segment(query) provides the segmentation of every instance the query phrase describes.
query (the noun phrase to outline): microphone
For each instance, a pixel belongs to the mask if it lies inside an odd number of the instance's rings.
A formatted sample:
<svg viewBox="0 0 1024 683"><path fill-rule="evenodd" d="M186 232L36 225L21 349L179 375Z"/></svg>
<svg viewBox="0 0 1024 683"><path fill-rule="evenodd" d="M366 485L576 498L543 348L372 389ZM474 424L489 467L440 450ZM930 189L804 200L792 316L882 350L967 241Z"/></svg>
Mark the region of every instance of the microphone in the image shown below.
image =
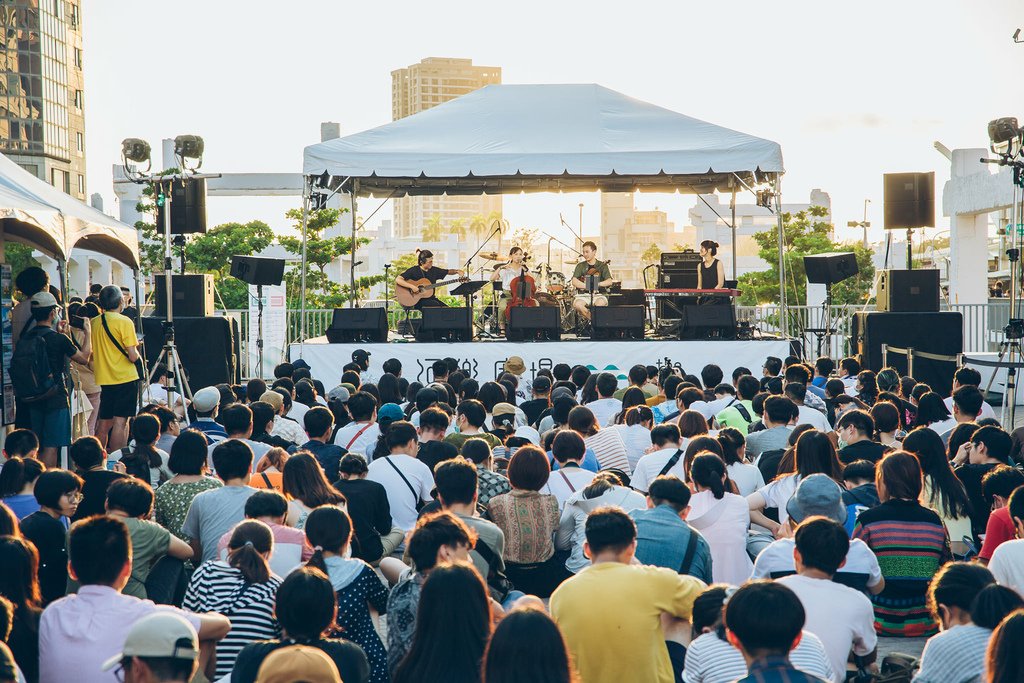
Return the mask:
<svg viewBox="0 0 1024 683"><path fill-rule="evenodd" d="M531 255L527 253L524 253L523 259L524 261L529 260L531 259Z"/></svg>
<svg viewBox="0 0 1024 683"><path fill-rule="evenodd" d="M357 267L363 264L363 261L357 261L351 266L353 267Z"/></svg>

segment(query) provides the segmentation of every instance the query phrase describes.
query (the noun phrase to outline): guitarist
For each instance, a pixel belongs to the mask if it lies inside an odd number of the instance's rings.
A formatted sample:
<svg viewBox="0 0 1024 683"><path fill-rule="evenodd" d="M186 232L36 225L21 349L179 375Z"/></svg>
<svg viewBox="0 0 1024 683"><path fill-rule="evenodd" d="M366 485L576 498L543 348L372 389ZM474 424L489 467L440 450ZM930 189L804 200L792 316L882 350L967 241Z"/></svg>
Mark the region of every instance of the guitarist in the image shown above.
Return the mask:
<svg viewBox="0 0 1024 683"><path fill-rule="evenodd" d="M456 275L464 276L464 271L457 269L446 269L434 266L433 259L433 253L429 250L416 250L418 265L411 267L399 275L396 279L397 285L415 292L419 290L414 281L426 278L432 283L436 283L448 275ZM418 301L414 307L419 310L425 307L442 307L447 306L436 297L436 293Z"/></svg>

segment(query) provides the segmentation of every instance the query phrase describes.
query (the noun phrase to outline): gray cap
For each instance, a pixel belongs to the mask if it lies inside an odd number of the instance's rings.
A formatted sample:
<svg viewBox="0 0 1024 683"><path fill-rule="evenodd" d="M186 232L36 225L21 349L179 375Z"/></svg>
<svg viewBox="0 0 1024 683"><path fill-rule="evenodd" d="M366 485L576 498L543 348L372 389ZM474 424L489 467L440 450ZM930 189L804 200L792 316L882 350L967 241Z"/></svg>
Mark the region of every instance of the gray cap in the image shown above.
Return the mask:
<svg viewBox="0 0 1024 683"><path fill-rule="evenodd" d="M825 474L813 474L802 479L787 504L786 509L792 522L799 523L810 516L822 516L832 519L840 524L845 523L847 516L847 510L842 501L842 491L839 485Z"/></svg>
<svg viewBox="0 0 1024 683"><path fill-rule="evenodd" d="M350 392L346 387L339 385L328 392L328 398L331 400L337 400L343 403L347 402L350 397Z"/></svg>
<svg viewBox="0 0 1024 683"><path fill-rule="evenodd" d="M196 411L205 413L211 411L219 405L221 396L219 390L215 387L211 386L202 388L194 393L192 404Z"/></svg>
<svg viewBox="0 0 1024 683"><path fill-rule="evenodd" d="M552 389L551 398L552 403L561 398L575 398L571 390L568 387L563 386Z"/></svg>

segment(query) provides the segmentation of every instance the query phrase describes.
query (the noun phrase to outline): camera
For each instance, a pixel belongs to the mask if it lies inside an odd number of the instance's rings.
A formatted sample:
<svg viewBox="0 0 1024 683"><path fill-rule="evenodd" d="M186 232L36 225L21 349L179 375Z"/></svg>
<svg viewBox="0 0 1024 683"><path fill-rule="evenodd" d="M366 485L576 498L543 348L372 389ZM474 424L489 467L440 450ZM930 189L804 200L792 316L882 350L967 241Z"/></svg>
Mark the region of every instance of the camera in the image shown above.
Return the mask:
<svg viewBox="0 0 1024 683"><path fill-rule="evenodd" d="M71 315L70 314L68 324L69 322L70 327L81 330L84 330L85 324L85 319L83 316Z"/></svg>
<svg viewBox="0 0 1024 683"><path fill-rule="evenodd" d="M1011 318L1004 329L1004 334L1008 340L1017 340L1024 339L1024 319Z"/></svg>

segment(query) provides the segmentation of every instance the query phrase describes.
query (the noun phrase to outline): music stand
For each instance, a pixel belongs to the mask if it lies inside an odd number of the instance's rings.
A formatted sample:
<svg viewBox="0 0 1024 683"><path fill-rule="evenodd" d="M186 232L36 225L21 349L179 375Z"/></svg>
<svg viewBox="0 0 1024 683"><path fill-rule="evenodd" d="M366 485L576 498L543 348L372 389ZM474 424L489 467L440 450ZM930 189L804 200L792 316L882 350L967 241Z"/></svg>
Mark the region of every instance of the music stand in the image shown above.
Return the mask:
<svg viewBox="0 0 1024 683"><path fill-rule="evenodd" d="M473 321L472 309L472 305L471 301L474 294L481 290L489 281L483 280L478 281L466 281L451 290L450 294L456 296L464 296L466 304L464 307L470 310L470 320Z"/></svg>

